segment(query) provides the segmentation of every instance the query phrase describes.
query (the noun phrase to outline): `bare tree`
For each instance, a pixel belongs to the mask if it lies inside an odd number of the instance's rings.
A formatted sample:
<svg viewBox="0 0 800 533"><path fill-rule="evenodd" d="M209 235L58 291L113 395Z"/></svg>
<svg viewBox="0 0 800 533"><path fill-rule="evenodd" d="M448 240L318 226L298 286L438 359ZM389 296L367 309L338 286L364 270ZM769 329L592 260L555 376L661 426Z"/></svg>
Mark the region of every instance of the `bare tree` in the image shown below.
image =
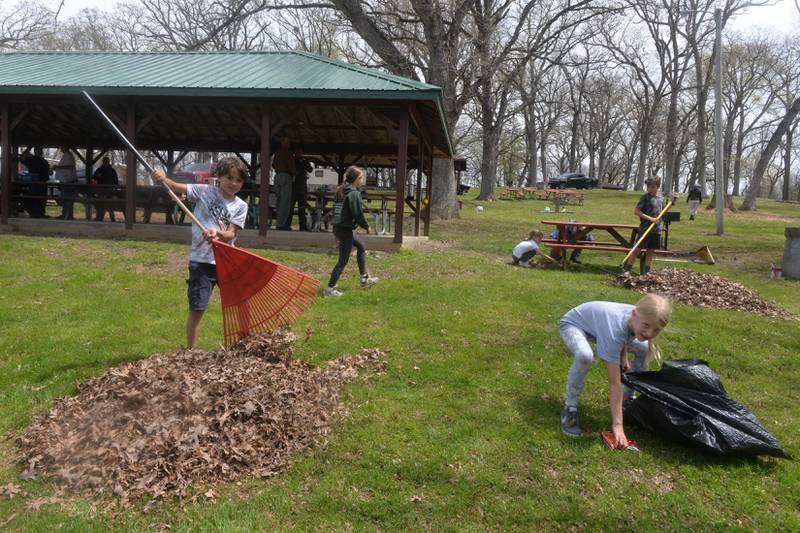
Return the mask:
<svg viewBox="0 0 800 533"><path fill-rule="evenodd" d="M738 196L743 151L745 138L761 121L764 116L770 109L776 93L770 89L770 78L775 69L774 55L771 50L773 45L769 40L757 37L751 40L744 40L734 35L723 54L724 71L723 95L724 99L723 107L727 115L725 126L723 147L724 161L723 176L725 180L724 190L728 190L728 181L732 177L734 186L733 193ZM738 122L735 134L734 125Z"/></svg>
<svg viewBox="0 0 800 533"><path fill-rule="evenodd" d="M631 74L628 84L637 106L637 128L639 149L634 189L639 191L643 188L648 166L648 161L654 129L661 105L667 93L667 81L663 68L653 69L653 60L647 45L648 41L630 24L620 26L616 33L608 29L603 33L604 38L602 45L609 50L617 64L628 69Z"/></svg>
<svg viewBox="0 0 800 533"><path fill-rule="evenodd" d="M780 144L781 140L794 122L800 112L800 96L798 96L786 112L782 119L772 134L766 146L760 156L743 203L740 209L745 210L756 210L756 199L760 195L762 182L765 172L769 163Z"/></svg>
<svg viewBox="0 0 800 533"><path fill-rule="evenodd" d="M30 43L31 48L48 50L103 51L117 50L121 48L113 30L113 21L107 13L94 9L84 9L74 16L64 21L58 23L39 34L36 40Z"/></svg>
<svg viewBox="0 0 800 533"><path fill-rule="evenodd" d="M29 2L22 1L14 5L0 4L0 51L24 48L37 39L51 28L55 22L59 10L52 10L45 4L37 1Z"/></svg>

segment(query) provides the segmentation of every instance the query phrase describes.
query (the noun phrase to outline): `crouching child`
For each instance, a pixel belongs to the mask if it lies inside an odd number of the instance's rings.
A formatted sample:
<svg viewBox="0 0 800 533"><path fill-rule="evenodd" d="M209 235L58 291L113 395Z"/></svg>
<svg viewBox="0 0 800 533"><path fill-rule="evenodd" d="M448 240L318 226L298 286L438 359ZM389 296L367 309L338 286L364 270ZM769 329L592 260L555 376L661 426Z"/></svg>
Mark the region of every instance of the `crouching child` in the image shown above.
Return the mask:
<svg viewBox="0 0 800 533"><path fill-rule="evenodd" d="M605 363L609 386L609 400L615 446L626 446L628 441L624 432L622 408L623 400L631 397L632 391L621 385L621 371L645 371L658 352L655 340L671 318L671 303L665 298L651 293L641 298L636 305L602 301L593 301L582 304L568 311L559 321L559 334L573 358L567 378L565 404L560 416L562 433L571 437L579 437L582 433L578 412L579 399L589 369L594 359L594 354L590 343L596 343L598 357ZM628 352L634 353L633 363L629 361Z"/></svg>

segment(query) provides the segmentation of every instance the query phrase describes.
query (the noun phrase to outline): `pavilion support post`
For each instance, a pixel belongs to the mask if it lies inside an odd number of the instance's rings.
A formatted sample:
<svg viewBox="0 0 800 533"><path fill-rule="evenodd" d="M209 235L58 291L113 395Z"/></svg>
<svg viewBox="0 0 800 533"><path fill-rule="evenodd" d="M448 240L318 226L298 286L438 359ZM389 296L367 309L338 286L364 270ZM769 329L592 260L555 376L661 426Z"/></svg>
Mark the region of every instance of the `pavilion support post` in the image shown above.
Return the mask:
<svg viewBox="0 0 800 533"><path fill-rule="evenodd" d="M2 193L0 207L0 224L8 224L11 201L11 153L10 130L10 107L8 102L3 102L0 106L0 149L2 158L0 161L0 180L2 183Z"/></svg>
<svg viewBox="0 0 800 533"><path fill-rule="evenodd" d="M169 150L167 153L166 171L167 175L172 175L174 171L176 164L175 159L175 155L173 150Z"/></svg>
<svg viewBox="0 0 800 533"><path fill-rule="evenodd" d="M419 236L419 232L421 212L421 188L423 169L424 145L418 131L418 150L416 179L415 208L414 236Z"/></svg>
<svg viewBox="0 0 800 533"><path fill-rule="evenodd" d="M255 182L257 168L258 158L258 152L250 152L250 163L248 167L250 174L249 179L251 182Z"/></svg>
<svg viewBox="0 0 800 533"><path fill-rule="evenodd" d="M259 235L265 238L267 234L269 211L270 180L271 168L271 148L270 144L271 134L271 130L270 113L269 109L262 110L260 129L260 149L259 158L261 163L260 168L259 209Z"/></svg>
<svg viewBox="0 0 800 533"><path fill-rule="evenodd" d="M12 155L11 162L11 178L12 182L16 181L19 177L18 173L19 169L18 163L20 160L19 146L15 144L12 147L11 151Z"/></svg>
<svg viewBox="0 0 800 533"><path fill-rule="evenodd" d="M395 235L393 241L395 243L402 244L403 240L404 196L404 190L406 179L407 167L409 125L409 112L408 107L403 106L400 115L398 137L398 156L396 165L395 180L396 195L395 216Z"/></svg>
<svg viewBox="0 0 800 533"><path fill-rule="evenodd" d="M93 154L93 147L87 147L86 149L84 167L85 165L85 180L87 185L90 184L91 179L93 175L93 165L94 161ZM93 204L89 202L85 204L86 208L86 220L92 220L93 216Z"/></svg>
<svg viewBox="0 0 800 533"><path fill-rule="evenodd" d="M344 153L339 153L336 168L337 174L338 176L337 181L337 185L341 185L344 180L345 170L346 170L344 160Z"/></svg>
<svg viewBox="0 0 800 533"><path fill-rule="evenodd" d="M131 230L135 221L135 199L136 189L137 159L135 154L132 150L126 149L126 172L125 189L126 193L125 210L125 229ZM136 145L136 118L134 102L130 99L127 106L126 129L126 134L131 144Z"/></svg>
<svg viewBox="0 0 800 533"><path fill-rule="evenodd" d="M426 210L426 216L424 224L424 236L429 236L430 222L431 217L430 214L430 209L432 204L432 200L431 196L432 192L432 183L433 161L433 151L432 146L428 146L428 164L426 176L427 176L426 187L427 192L426 195L428 199Z"/></svg>

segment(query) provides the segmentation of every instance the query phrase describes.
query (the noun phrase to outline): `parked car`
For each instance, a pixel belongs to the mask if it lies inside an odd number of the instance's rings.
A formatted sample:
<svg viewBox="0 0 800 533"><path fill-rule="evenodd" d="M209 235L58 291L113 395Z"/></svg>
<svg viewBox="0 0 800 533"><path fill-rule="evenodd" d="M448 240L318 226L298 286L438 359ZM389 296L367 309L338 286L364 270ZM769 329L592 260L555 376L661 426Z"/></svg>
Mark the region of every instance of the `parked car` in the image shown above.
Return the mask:
<svg viewBox="0 0 800 533"><path fill-rule="evenodd" d="M204 163L194 163L187 165L180 170L173 173L171 179L177 182L189 184L211 184L215 183L216 179L214 175L214 167L215 163L210 162Z"/></svg>
<svg viewBox="0 0 800 533"><path fill-rule="evenodd" d="M594 188L598 186L599 180L595 178L591 178L581 173L566 173L559 176L549 179L549 188L570 188L583 189Z"/></svg>

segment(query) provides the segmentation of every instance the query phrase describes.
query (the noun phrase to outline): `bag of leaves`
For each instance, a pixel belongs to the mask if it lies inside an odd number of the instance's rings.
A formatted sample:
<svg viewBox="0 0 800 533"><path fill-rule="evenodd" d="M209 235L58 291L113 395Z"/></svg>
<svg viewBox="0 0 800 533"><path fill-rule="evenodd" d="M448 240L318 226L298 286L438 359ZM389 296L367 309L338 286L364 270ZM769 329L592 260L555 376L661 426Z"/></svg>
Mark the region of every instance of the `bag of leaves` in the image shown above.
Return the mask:
<svg viewBox="0 0 800 533"><path fill-rule="evenodd" d="M735 456L747 456L768 455L791 459L778 442L759 422L747 408L728 397L718 375L709 368L707 362L699 359L666 360L659 371L632 372L622 374L622 382L640 393L638 397L628 404L624 411L624 422L634 422L647 430L679 442L689 444L716 455Z"/></svg>

